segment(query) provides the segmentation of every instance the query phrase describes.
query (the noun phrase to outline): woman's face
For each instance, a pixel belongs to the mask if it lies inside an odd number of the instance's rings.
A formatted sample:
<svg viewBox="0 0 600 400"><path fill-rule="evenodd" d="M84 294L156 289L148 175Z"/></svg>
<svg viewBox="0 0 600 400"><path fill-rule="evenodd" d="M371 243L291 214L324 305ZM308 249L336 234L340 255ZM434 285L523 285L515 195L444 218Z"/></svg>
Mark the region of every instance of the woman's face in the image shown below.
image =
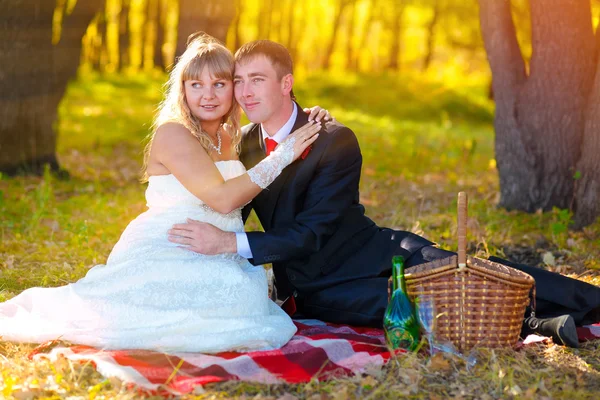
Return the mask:
<svg viewBox="0 0 600 400"><path fill-rule="evenodd" d="M232 105L233 91L233 85L231 80L214 78L208 68L204 68L197 80L188 80L184 81L184 86L186 102L192 113L195 116L201 121L209 122L216 121L221 121L222 117L230 111Z"/></svg>

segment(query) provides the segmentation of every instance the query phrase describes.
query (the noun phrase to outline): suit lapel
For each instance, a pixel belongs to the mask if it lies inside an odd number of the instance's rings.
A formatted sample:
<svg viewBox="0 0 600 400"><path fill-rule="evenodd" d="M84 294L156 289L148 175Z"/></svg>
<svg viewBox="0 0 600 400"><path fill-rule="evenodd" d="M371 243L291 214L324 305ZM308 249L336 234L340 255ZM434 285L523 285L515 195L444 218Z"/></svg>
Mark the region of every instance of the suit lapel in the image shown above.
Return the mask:
<svg viewBox="0 0 600 400"><path fill-rule="evenodd" d="M248 132L246 137L243 138L242 145L242 150L240 157L246 168L249 169L253 167L265 157L264 143L262 141L262 137L260 125L254 125Z"/></svg>
<svg viewBox="0 0 600 400"><path fill-rule="evenodd" d="M265 202L264 206L267 217L265 223L266 223L265 230L272 226L272 221L277 203L283 188L289 177L293 175L298 168L302 160L296 160L291 165L287 166L271 185L261 192L259 201ZM298 110L296 120L292 129L291 133L304 125L308 122L308 115L302 111L302 108L296 103Z"/></svg>

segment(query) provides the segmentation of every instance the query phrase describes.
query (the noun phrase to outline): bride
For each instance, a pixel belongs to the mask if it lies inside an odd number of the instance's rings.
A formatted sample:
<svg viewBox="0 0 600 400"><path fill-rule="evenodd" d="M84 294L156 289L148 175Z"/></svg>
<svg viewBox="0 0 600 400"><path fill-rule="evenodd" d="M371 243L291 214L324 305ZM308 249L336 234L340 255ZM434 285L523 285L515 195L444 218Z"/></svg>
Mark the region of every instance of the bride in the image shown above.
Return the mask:
<svg viewBox="0 0 600 400"><path fill-rule="evenodd" d="M263 267L255 267L237 254L206 256L183 249L168 241L167 231L174 224L190 218L207 222L229 231L244 231L240 209L267 186L318 137L320 123L309 123L294 133L263 161L247 172L237 157L240 140L239 108L233 97L233 56L226 48L207 35L191 35L187 48L170 74L166 96L158 111L152 136L146 151L144 170L148 183L146 197L148 209L129 224L104 265L95 266L80 281L57 288L30 288L9 301L0 304L0 336L5 340L25 342L41 342L58 338L76 343L107 349L148 349L169 352L179 351L216 352L228 350L247 351L282 347L297 330L290 318L268 298L266 274ZM321 109L314 108L312 116Z"/></svg>

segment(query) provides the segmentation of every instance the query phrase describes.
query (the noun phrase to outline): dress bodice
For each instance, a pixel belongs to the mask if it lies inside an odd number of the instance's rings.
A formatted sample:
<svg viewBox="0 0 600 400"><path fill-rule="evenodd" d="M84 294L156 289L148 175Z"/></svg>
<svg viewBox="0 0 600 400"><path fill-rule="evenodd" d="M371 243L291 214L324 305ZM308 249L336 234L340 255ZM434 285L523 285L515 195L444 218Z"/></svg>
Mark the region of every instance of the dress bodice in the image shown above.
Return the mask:
<svg viewBox="0 0 600 400"><path fill-rule="evenodd" d="M163 252L165 248L172 247L176 248L177 244L168 242L166 233L176 224L185 223L187 218L212 224L222 230L232 232L242 232L244 228L241 213L241 207L234 210L227 214L220 213L211 208L185 188L173 174L165 175L150 176L146 194L148 210L141 214L129 224L124 232L120 241L115 246L108 260L118 260L121 256L132 257L137 256L136 252L152 252L156 250ZM244 173L245 169L242 163L236 160L218 161L215 164L225 180L236 177ZM198 179L202 179L200 175Z"/></svg>
<svg viewBox="0 0 600 400"><path fill-rule="evenodd" d="M146 194L147 205L151 210L153 207L164 208L178 206L193 206L195 207L205 205L204 203L185 188L172 173L167 175L160 175L150 176ZM214 164L218 169L225 180L231 179L241 175L246 172L245 168L241 162L237 160L228 160L226 161L218 161Z"/></svg>

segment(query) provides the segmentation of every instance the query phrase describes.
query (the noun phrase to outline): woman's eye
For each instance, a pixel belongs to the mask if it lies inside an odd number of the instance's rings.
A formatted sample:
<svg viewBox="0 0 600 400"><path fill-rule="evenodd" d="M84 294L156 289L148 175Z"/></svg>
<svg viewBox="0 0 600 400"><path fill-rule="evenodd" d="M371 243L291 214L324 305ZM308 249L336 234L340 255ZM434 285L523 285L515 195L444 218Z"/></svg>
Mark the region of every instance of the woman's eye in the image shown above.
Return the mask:
<svg viewBox="0 0 600 400"><path fill-rule="evenodd" d="M191 84L191 87L194 88L200 88L201 86L201 84L197 82L195 82Z"/></svg>
<svg viewBox="0 0 600 400"><path fill-rule="evenodd" d="M221 88L225 86L225 83L223 82L217 82L216 84L215 82L215 87L217 88Z"/></svg>

